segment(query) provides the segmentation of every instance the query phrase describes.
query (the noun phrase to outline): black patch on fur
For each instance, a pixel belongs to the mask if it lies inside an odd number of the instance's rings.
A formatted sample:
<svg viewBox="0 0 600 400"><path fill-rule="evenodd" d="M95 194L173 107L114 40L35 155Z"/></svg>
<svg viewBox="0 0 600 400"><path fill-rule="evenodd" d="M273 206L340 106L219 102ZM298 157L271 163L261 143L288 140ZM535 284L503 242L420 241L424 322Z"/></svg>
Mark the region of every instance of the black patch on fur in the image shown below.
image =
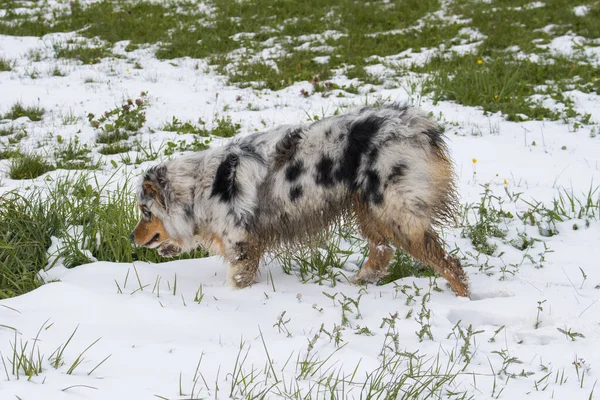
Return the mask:
<svg viewBox="0 0 600 400"><path fill-rule="evenodd" d="M326 187L332 187L335 183L333 177L334 162L331 158L327 156L323 156L316 166L317 173L315 182L319 185Z"/></svg>
<svg viewBox="0 0 600 400"><path fill-rule="evenodd" d="M304 164L302 160L298 160L286 168L285 175L286 180L289 182L295 182L304 172Z"/></svg>
<svg viewBox="0 0 600 400"><path fill-rule="evenodd" d="M407 168L408 168L406 164L402 163L398 163L392 167L392 169L389 175L388 176L388 180L391 181L399 181L400 179L401 178L405 176Z"/></svg>
<svg viewBox="0 0 600 400"><path fill-rule="evenodd" d="M373 138L384 123L385 119L377 116L369 116L350 125L347 144L343 154L340 166L335 172L335 176L338 181L345 182L352 190L356 189L356 185L357 175L363 156L371 150L372 142Z"/></svg>
<svg viewBox="0 0 600 400"><path fill-rule="evenodd" d="M381 181L379 176L377 172L373 169L369 169L366 173L366 186L362 195L362 201L366 203L372 203L376 205L382 204L383 200L383 196L381 190Z"/></svg>
<svg viewBox="0 0 600 400"><path fill-rule="evenodd" d="M221 202L231 202L237 194L238 190L236 179L236 169L239 162L239 155L232 153L230 153L217 169L214 181L213 180L212 191L210 197L218 196Z"/></svg>
<svg viewBox="0 0 600 400"><path fill-rule="evenodd" d="M330 137L332 132L331 129L327 129L325 132L325 137L328 138Z"/></svg>
<svg viewBox="0 0 600 400"><path fill-rule="evenodd" d="M443 134L439 127L435 127L427 130L423 132L429 139L431 146L437 150L440 151L444 149L445 143L443 138Z"/></svg>
<svg viewBox="0 0 600 400"><path fill-rule="evenodd" d="M370 152L368 156L368 159L369 165L372 165L376 163L379 156L379 149L377 148L373 148Z"/></svg>
<svg viewBox="0 0 600 400"><path fill-rule="evenodd" d="M183 209L187 220L191 221L195 221L194 213L194 209L193 204L187 204L185 205L184 205Z"/></svg>
<svg viewBox="0 0 600 400"><path fill-rule="evenodd" d="M276 169L280 168L284 165L292 160L295 156L299 142L301 141L303 134L303 128L296 128L287 132L282 139L277 142L275 146L275 150L274 161Z"/></svg>
<svg viewBox="0 0 600 400"><path fill-rule="evenodd" d="M298 185L295 185L290 188L290 194L289 192L290 199L293 203L294 202L300 198L303 194L303 190L302 186Z"/></svg>

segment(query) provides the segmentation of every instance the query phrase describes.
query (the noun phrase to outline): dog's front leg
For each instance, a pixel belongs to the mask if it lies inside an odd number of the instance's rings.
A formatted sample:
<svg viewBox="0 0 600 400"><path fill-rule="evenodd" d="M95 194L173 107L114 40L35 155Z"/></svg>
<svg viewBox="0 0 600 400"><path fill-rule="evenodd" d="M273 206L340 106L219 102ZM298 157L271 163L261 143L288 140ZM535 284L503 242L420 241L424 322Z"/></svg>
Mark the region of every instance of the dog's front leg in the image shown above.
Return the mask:
<svg viewBox="0 0 600 400"><path fill-rule="evenodd" d="M232 253L232 257L229 257L229 277L233 285L237 288L243 288L248 286L255 282L256 275L258 270L263 251L259 245L251 242L238 242L233 246Z"/></svg>

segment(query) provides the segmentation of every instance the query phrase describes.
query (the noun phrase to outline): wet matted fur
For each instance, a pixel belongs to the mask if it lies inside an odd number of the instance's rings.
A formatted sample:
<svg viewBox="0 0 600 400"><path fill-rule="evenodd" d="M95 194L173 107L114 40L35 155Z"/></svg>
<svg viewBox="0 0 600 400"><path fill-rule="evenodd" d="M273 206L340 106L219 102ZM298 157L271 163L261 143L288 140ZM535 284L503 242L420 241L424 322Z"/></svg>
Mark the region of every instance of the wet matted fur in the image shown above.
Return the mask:
<svg viewBox="0 0 600 400"><path fill-rule="evenodd" d="M227 145L182 156L150 168L141 179L138 198L143 217L131 235L136 244L157 249L163 256L172 256L203 246L213 253L221 254L229 264L231 281L237 287L244 287L254 282L262 254L276 245L295 242L327 227L341 215L354 218L363 236L369 241L369 257L354 279L359 282L373 282L385 275L393 252L392 245L402 248L416 259L430 266L446 279L457 296L469 296L467 277L459 262L444 250L436 229L453 216L457 206L452 167L442 133L437 125L422 112L412 107L391 104L378 108L366 107L348 114L330 117L305 126L285 126L233 140Z"/></svg>

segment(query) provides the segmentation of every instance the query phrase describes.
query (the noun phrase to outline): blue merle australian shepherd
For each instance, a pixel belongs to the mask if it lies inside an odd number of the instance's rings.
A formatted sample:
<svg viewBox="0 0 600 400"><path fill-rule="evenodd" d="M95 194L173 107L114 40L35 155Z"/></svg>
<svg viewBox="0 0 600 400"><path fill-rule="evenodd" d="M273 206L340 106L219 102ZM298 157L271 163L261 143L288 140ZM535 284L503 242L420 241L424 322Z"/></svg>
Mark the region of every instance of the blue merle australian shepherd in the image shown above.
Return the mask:
<svg viewBox="0 0 600 400"><path fill-rule="evenodd" d="M296 242L326 228L341 216L353 218L369 244L369 258L354 278L356 282L375 282L386 274L393 251L391 245L402 248L416 259L430 266L446 280L458 296L469 296L467 277L459 262L444 250L436 229L453 217L457 204L452 166L442 134L437 124L416 108L391 104L378 108L367 107L348 114L327 118L305 126L286 126L234 140L225 146L185 155L150 168L141 179L138 199L142 217L131 236L136 244L157 249L161 255L169 257L203 246L213 253L221 254L229 264L231 282L240 289L254 283L262 254L277 245Z"/></svg>

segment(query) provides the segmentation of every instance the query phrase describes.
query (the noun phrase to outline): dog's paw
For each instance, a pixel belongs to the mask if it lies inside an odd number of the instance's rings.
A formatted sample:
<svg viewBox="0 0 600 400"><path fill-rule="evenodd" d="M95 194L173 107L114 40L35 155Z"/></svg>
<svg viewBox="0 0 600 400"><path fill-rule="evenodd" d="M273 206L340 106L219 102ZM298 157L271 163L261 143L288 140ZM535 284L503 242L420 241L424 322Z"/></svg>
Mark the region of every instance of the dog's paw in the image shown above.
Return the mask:
<svg viewBox="0 0 600 400"><path fill-rule="evenodd" d="M165 243L159 247L158 252L162 257L170 258L179 255L182 251L181 247L174 243L167 242Z"/></svg>
<svg viewBox="0 0 600 400"><path fill-rule="evenodd" d="M231 280L235 288L240 289L246 288L254 283L256 283L256 275L251 273L247 273L241 272L242 273L237 273L232 276L231 275Z"/></svg>
<svg viewBox="0 0 600 400"><path fill-rule="evenodd" d="M369 283L373 284L379 282L383 278L388 275L388 270L377 270L371 269L363 268L349 279L351 283L357 285L363 285Z"/></svg>

